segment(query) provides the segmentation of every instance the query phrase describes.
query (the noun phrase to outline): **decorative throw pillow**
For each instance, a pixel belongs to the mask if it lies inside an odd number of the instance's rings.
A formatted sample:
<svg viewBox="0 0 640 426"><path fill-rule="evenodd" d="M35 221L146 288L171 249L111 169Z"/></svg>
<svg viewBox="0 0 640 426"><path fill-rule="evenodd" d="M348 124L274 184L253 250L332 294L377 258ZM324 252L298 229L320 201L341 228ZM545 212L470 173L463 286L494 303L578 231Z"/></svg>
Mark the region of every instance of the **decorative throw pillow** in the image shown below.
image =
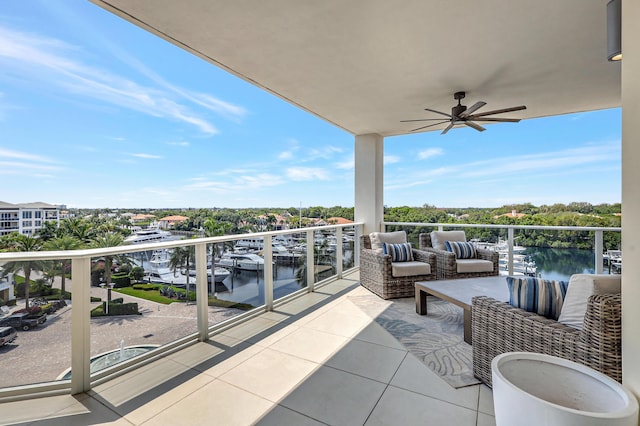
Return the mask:
<svg viewBox="0 0 640 426"><path fill-rule="evenodd" d="M445 241L445 245L446 251L454 253L455 257L458 259L475 259L477 256L475 247L471 243L465 242L449 241Z"/></svg>
<svg viewBox="0 0 640 426"><path fill-rule="evenodd" d="M431 240L431 244L432 248L440 250L446 250L445 245L445 241L453 241L466 242L466 237L464 231L432 231L430 234Z"/></svg>
<svg viewBox="0 0 640 426"><path fill-rule="evenodd" d="M527 311L536 313L545 317L557 320L560 314L563 302L567 291L568 283L564 281L548 280L535 277L510 277L507 277L507 284L509 289L510 299L509 303L513 306Z"/></svg>
<svg viewBox="0 0 640 426"><path fill-rule="evenodd" d="M394 232L374 232L370 234L371 249L382 252L382 243L391 243L395 244L407 242L406 233L405 231L396 231Z"/></svg>
<svg viewBox="0 0 640 426"><path fill-rule="evenodd" d="M578 329L582 329L587 307L587 303L590 296L594 294L620 293L621 289L621 279L620 275L573 274L570 279L568 287L558 322Z"/></svg>
<svg viewBox="0 0 640 426"><path fill-rule="evenodd" d="M386 243L382 243L383 253L391 256L391 262L404 262L413 261L413 256L411 243L402 243L398 244Z"/></svg>

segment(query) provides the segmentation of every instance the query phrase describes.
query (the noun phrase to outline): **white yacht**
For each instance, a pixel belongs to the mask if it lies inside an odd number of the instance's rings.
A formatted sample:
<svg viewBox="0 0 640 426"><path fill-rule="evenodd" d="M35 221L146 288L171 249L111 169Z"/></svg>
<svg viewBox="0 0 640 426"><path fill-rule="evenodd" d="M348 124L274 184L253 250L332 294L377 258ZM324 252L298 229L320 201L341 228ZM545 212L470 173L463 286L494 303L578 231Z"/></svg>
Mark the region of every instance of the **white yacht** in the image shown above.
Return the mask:
<svg viewBox="0 0 640 426"><path fill-rule="evenodd" d="M264 270L264 259L256 254L252 253L239 253L227 252L222 255L217 264L223 267L230 268L234 268L242 270L248 270L255 271Z"/></svg>
<svg viewBox="0 0 640 426"><path fill-rule="evenodd" d="M175 240L178 237L173 236L170 232L154 228L137 231L124 239L124 244L139 244L155 242Z"/></svg>

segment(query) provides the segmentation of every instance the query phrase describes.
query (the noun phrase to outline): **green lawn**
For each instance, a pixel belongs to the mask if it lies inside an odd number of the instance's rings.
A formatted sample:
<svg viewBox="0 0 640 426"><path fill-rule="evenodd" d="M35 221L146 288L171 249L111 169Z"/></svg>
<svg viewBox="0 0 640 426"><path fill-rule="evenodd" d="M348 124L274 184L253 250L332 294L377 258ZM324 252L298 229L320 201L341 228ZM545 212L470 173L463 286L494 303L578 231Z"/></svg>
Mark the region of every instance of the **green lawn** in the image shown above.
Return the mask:
<svg viewBox="0 0 640 426"><path fill-rule="evenodd" d="M147 290L139 289L135 289L132 287L126 287L114 289L112 291L163 304L168 304L176 302L183 303L185 299L174 299L163 296L160 294L159 290L161 286L157 285L154 290L152 285L144 285L148 288ZM242 310L249 310L254 308L252 304L241 303L230 301L222 300L209 295L208 304L210 306L234 308ZM175 289L179 291L184 291L184 289Z"/></svg>

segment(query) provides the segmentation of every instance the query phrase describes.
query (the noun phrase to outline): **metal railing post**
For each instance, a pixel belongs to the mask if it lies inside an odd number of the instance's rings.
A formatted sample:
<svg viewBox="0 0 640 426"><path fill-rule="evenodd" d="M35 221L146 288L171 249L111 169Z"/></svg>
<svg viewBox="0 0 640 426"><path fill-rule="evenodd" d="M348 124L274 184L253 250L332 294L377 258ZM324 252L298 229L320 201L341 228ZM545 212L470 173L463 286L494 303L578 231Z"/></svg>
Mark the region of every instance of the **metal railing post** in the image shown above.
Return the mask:
<svg viewBox="0 0 640 426"><path fill-rule="evenodd" d="M596 230L594 237L595 239L594 244L594 248L595 274L603 274L603 230Z"/></svg>
<svg viewBox="0 0 640 426"><path fill-rule="evenodd" d="M337 227L336 230L336 271L337 279L342 279L343 267L343 254L342 227Z"/></svg>
<svg viewBox="0 0 640 426"><path fill-rule="evenodd" d="M513 263L514 257L514 253L513 249L514 245L514 228L510 226L507 230L508 238L508 271L509 275L513 275L514 271L514 261Z"/></svg>
<svg viewBox="0 0 640 426"><path fill-rule="evenodd" d="M308 292L314 291L315 279L315 271L314 250L315 244L314 235L314 231L309 231L309 229L306 233L307 246L306 255L307 281Z"/></svg>
<svg viewBox="0 0 640 426"><path fill-rule="evenodd" d="M71 332L71 367L72 371L71 384L71 393L76 394L89 391L91 382L90 373L90 297L91 275L91 261L90 257L72 259L73 289L72 307L71 312L72 317Z"/></svg>
<svg viewBox="0 0 640 426"><path fill-rule="evenodd" d="M207 341L209 336L208 329L208 285L207 262L206 243L195 244L196 278L196 300L197 322L198 337L199 341ZM212 263L212 285L215 285L214 272Z"/></svg>
<svg viewBox="0 0 640 426"><path fill-rule="evenodd" d="M264 247L263 251L264 265L263 269L265 305L267 311L273 311L273 305L274 296L273 287L273 257L272 236L268 235L264 237Z"/></svg>

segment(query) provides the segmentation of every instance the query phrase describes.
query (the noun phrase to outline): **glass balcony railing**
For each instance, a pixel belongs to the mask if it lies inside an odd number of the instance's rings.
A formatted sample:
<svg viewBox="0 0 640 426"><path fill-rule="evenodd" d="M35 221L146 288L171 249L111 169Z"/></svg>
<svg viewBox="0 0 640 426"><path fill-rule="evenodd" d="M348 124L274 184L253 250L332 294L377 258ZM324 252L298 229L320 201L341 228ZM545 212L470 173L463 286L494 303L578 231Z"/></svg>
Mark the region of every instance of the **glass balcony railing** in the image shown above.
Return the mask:
<svg viewBox="0 0 640 426"><path fill-rule="evenodd" d="M622 257L620 250L621 227L544 226L442 223L384 222L387 231L405 230L410 241L418 248L418 234L435 230L464 230L467 240L473 242L478 246L495 250L500 253L500 273L504 275L523 275L538 276L549 279L567 280L574 273L621 273Z"/></svg>
<svg viewBox="0 0 640 426"><path fill-rule="evenodd" d="M123 372L162 356L180 346L205 340L219 330L224 329L341 277L343 272L356 266L357 235L362 229L362 224L349 224L270 232L136 244L105 248L54 252L0 253L0 265L9 262L55 263L61 272L51 280L52 287L60 288L63 272L67 294L52 301L40 296L31 299L30 307L40 304L47 313L45 322L21 331L13 344L0 348L0 357L5 367L0 377L0 398L17 397L24 394L47 391L80 393ZM24 308L24 284L16 283L19 305L13 309ZM34 267L30 280L44 278L46 274ZM17 273L15 280L23 279ZM137 276L131 271L138 268Z"/></svg>

